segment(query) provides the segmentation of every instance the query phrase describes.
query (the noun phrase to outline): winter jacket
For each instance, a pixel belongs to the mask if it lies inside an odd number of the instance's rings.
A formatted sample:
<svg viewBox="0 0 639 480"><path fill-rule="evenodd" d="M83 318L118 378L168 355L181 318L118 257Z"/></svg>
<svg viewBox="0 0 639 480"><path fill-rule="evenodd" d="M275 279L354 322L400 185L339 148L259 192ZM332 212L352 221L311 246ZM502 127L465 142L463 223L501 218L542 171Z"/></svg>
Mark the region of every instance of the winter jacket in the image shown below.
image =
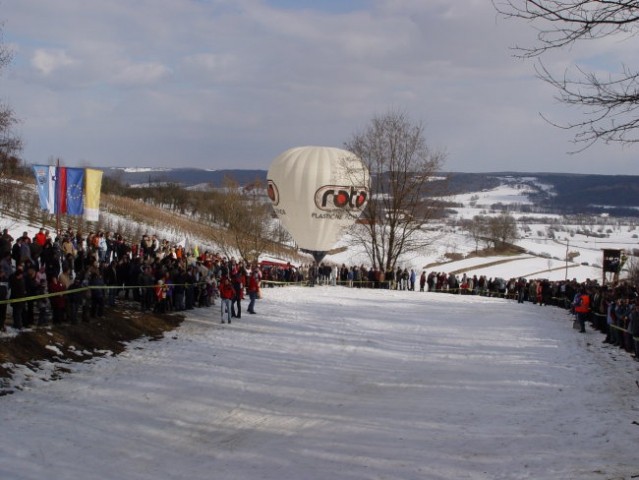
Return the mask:
<svg viewBox="0 0 639 480"><path fill-rule="evenodd" d="M228 281L224 281L220 284L219 289L220 297L223 299L233 299L235 292L231 284Z"/></svg>
<svg viewBox="0 0 639 480"><path fill-rule="evenodd" d="M583 294L579 297L579 301L575 306L575 312L580 313L588 313L590 310L590 296L587 294Z"/></svg>

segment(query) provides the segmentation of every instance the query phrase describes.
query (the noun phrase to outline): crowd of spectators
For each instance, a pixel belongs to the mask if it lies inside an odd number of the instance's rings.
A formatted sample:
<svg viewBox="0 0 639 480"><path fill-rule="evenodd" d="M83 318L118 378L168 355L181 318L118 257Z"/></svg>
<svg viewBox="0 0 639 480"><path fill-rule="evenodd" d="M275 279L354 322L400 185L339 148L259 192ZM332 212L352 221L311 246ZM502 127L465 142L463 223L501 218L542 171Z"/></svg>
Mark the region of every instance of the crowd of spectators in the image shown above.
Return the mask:
<svg viewBox="0 0 639 480"><path fill-rule="evenodd" d="M199 253L197 248L188 251L181 245L158 239L156 235L144 235L137 241L129 242L122 235L99 231L84 234L67 229L52 236L47 229L42 228L32 237L26 231L15 239L6 228L0 237L0 330L5 330L9 313L13 328L18 329L39 325L86 322L104 315L104 311L121 299L138 302L142 311L164 312L189 310L198 307L207 307L215 304L220 280L227 277L237 292L234 296L233 315L239 317L241 301L246 291L254 302L257 291L247 291L253 278L259 290L259 273L256 267L239 260L208 251ZM254 312L252 304L248 310Z"/></svg>
<svg viewBox="0 0 639 480"><path fill-rule="evenodd" d="M584 282L518 278L504 279L421 271L419 277L414 269L398 268L386 272L364 266L334 266L326 263L295 266L290 263L264 262L258 266L208 251L187 250L181 245L158 239L156 235L143 235L139 241L129 242L120 235L102 231L90 232L86 235L70 230L60 232L53 237L42 227L35 235L29 236L26 231L15 239L5 228L0 237L0 329L4 330L8 312L8 302L1 302L10 298L12 325L18 329L37 325L85 322L104 315L104 309L114 305L119 298L138 302L142 311L169 312L212 306L219 295L219 287L226 278L233 293L226 296L230 306L228 319L241 316L241 302L246 292L251 300L247 311L253 313L261 282L271 285L293 283L313 285L342 285L350 287L439 292L452 294L497 296L538 305L552 305L577 313L584 308L581 299L583 295L588 295L588 309L580 318L605 334L605 342L615 344L639 357L639 292L636 285L626 282L610 286L589 280Z"/></svg>

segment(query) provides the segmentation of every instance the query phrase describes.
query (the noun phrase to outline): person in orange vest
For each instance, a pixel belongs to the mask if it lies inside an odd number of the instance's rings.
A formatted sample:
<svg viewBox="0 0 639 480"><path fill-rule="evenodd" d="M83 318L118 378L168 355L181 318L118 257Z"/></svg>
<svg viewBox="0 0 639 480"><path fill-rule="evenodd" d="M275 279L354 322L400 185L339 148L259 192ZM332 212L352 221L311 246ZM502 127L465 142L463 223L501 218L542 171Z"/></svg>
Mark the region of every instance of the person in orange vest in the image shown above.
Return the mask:
<svg viewBox="0 0 639 480"><path fill-rule="evenodd" d="M590 312L590 297L587 292L583 287L579 296L576 300L575 307L575 312L580 325L580 332L585 334L585 324L588 316Z"/></svg>

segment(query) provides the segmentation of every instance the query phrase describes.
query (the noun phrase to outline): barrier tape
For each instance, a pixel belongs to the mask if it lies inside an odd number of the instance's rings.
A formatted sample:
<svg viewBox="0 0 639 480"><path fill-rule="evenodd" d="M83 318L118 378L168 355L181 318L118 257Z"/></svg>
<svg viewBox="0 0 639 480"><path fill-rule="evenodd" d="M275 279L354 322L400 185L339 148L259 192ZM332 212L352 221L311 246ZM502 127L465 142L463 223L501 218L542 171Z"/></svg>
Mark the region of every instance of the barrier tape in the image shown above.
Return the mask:
<svg viewBox="0 0 639 480"><path fill-rule="evenodd" d="M144 285L134 286L114 285L88 286L59 292L49 293L11 299L0 300L0 305L24 302L28 302L36 300L66 295L94 290L98 289L103 290L116 289L120 290L141 288L140 289L156 288L159 285L155 284L153 285ZM205 282L199 282L192 284L188 283L184 284L164 284L168 287L182 286L186 287L191 286L209 285Z"/></svg>

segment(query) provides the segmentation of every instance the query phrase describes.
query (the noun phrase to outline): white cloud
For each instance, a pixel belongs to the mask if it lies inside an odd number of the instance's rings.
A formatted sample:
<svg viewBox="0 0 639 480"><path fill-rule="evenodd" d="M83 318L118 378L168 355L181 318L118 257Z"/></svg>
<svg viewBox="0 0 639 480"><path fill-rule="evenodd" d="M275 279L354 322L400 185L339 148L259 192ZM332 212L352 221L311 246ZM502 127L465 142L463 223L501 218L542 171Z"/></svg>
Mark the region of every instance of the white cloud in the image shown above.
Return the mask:
<svg viewBox="0 0 639 480"><path fill-rule="evenodd" d="M139 86L152 85L162 80L171 75L171 70L163 64L151 62L128 65L114 75L112 79L114 83L126 86Z"/></svg>
<svg viewBox="0 0 639 480"><path fill-rule="evenodd" d="M34 53L31 62L32 66L41 73L46 76L59 69L73 65L75 62L64 50L56 49L37 49Z"/></svg>

